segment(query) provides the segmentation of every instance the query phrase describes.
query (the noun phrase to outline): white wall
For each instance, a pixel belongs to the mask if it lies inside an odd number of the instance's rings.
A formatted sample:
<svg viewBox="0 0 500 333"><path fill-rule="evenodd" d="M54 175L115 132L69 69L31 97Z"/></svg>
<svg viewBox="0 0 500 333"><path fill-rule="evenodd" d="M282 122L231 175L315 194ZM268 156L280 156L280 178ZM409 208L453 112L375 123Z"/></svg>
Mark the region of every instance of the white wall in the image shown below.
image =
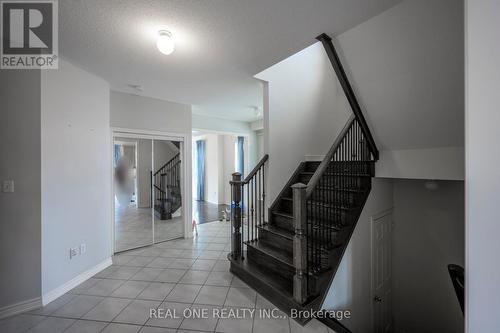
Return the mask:
<svg viewBox="0 0 500 333"><path fill-rule="evenodd" d="M239 134L248 133L250 130L250 123L246 122L219 118L215 117L211 117L204 115L194 114L193 112L192 117L192 124L193 130L207 131L211 131L221 133L226 133Z"/></svg>
<svg viewBox="0 0 500 333"><path fill-rule="evenodd" d="M384 12L339 35L335 42L343 64L360 103L375 140L380 150L394 150L448 147L462 147L464 143L464 99L464 75L463 71L464 57L464 26L463 1L451 0L405 0Z"/></svg>
<svg viewBox="0 0 500 333"><path fill-rule="evenodd" d="M380 159L375 165L376 177L421 179L463 180L465 176L465 152L463 147L445 147L441 148L418 149L398 150L386 150L380 151Z"/></svg>
<svg viewBox="0 0 500 333"><path fill-rule="evenodd" d="M176 155L179 153L179 149L171 142L169 141L155 140L154 143L154 168L155 172L159 170L163 165L169 161Z"/></svg>
<svg viewBox="0 0 500 333"><path fill-rule="evenodd" d="M372 182L372 188L356 227L333 282L323 304L323 309L349 310L352 314L352 318L341 322L354 332L372 332L371 315L371 308L372 300L370 295L371 289L371 231L370 218L375 215L393 208L393 180L387 179L374 178Z"/></svg>
<svg viewBox="0 0 500 333"><path fill-rule="evenodd" d="M46 299L48 294L77 276L110 258L112 246L111 241L111 178L111 150L109 130L109 86L105 81L80 69L65 61L59 60L59 70L42 71L41 104L41 157L42 229L42 293ZM69 248L78 246L83 243L87 244L86 254L69 259Z"/></svg>
<svg viewBox="0 0 500 333"><path fill-rule="evenodd" d="M407 0L339 35L334 42L376 142L381 152L376 168L378 177L446 179L464 179L464 158L463 153L464 137L463 94L464 88L463 57L463 2L452 0L433 1L429 0Z"/></svg>
<svg viewBox="0 0 500 333"><path fill-rule="evenodd" d="M0 261L1 272L0 277L0 317L2 317L6 306L13 305L23 301L38 300L41 294L41 262L40 258L41 238L41 213L40 136L40 71L34 70L0 70L0 99L1 103L0 140L0 180L14 180L15 193L0 193Z"/></svg>
<svg viewBox="0 0 500 333"><path fill-rule="evenodd" d="M223 135L223 150L224 154L223 163L223 176L222 181L223 195L223 199L222 203L230 205L231 201L231 187L229 183L231 181L233 172L236 172L235 163L236 156L235 151L235 147L236 137L232 135Z"/></svg>
<svg viewBox="0 0 500 333"><path fill-rule="evenodd" d="M500 146L498 142L498 126L500 122L500 114L497 109L500 104L500 67L498 63L500 56L500 45L498 41L498 31L500 31L500 1L477 0L473 1L467 0L466 5L466 60L466 199L466 332L498 332L500 328L500 317L497 312L500 307L500 269L498 265L498 256L500 252L500 212L499 208L500 186L500 174L498 166L500 162Z"/></svg>
<svg viewBox="0 0 500 333"><path fill-rule="evenodd" d="M464 331L464 319L447 268L447 264L457 264L464 267L464 228L465 224L464 203L464 181L437 181L438 188L432 191L425 189L423 180L394 180L394 197L392 265L392 284L394 328L396 332L441 332L458 333Z"/></svg>
<svg viewBox="0 0 500 333"><path fill-rule="evenodd" d="M264 136L264 132L262 131L258 131L256 132L257 150L257 160L259 160L265 155Z"/></svg>
<svg viewBox="0 0 500 333"><path fill-rule="evenodd" d="M445 0L437 2L429 0L407 0L337 36L334 42L381 154L376 173L378 177L446 179L464 179L464 161L463 146L464 142L463 91L463 2L453 0ZM337 94L331 83L321 85L315 84L322 79L326 83L325 74L332 70L320 44L315 44L256 75L260 79L270 82L268 87L264 87L264 95L269 94L269 107L264 107L266 130L265 140L269 141L270 167L269 193L272 198L303 155L323 155L327 150L321 146L330 143L332 138L323 130L328 125L336 127L343 122L337 119L331 119L315 110L322 107L325 114L329 112L340 117L343 111L326 96ZM309 147L306 139L299 143L305 136L315 139L319 142ZM309 128L312 121L319 121L319 125ZM295 80L303 80L304 90ZM320 73L319 65L325 66ZM330 105L321 102L330 100ZM277 170L285 171L278 175Z"/></svg>
<svg viewBox="0 0 500 333"><path fill-rule="evenodd" d="M268 202L272 202L290 176L307 154L321 155L326 153L349 117L350 111L347 110L345 96L341 90L332 67L321 44L316 43L258 74L257 78L268 82L268 86L264 88L264 98L269 97L269 106L264 100L264 116L266 149L269 154L268 189Z"/></svg>
<svg viewBox="0 0 500 333"><path fill-rule="evenodd" d="M111 91L110 96L111 126L116 127L143 130L149 130L176 133L183 134L191 132L191 110L189 105L182 104L151 98Z"/></svg>
<svg viewBox="0 0 500 333"><path fill-rule="evenodd" d="M253 123L232 120L195 114L193 112L192 119L192 126L194 131L209 132L225 135L223 134L232 135L240 135L245 136L246 140L245 147L246 147L245 156L245 165L247 169L252 169L257 164L259 160L257 157L257 142L256 133L252 126Z"/></svg>

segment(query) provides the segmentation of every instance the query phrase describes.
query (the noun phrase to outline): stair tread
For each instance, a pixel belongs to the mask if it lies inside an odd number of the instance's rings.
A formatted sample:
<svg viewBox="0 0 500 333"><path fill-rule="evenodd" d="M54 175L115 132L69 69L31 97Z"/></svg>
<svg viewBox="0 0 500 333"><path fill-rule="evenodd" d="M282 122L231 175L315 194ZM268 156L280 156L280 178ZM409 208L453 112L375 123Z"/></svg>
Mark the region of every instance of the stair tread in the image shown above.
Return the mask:
<svg viewBox="0 0 500 333"><path fill-rule="evenodd" d="M272 214L283 216L283 217L293 219L293 215L285 212L279 211L272 211Z"/></svg>
<svg viewBox="0 0 500 333"><path fill-rule="evenodd" d="M275 226L270 224L263 224L265 225L258 226L258 228L263 229L267 231L285 238L289 240L293 241L295 235L293 231ZM322 246L326 247L330 244L331 240L324 240L316 238L316 242L317 242ZM334 230L338 232L347 227L342 227L330 226L329 225L330 229ZM340 245L335 245L337 246L331 246L330 248L332 249ZM311 237L313 236L312 234Z"/></svg>
<svg viewBox="0 0 500 333"><path fill-rule="evenodd" d="M373 177L369 174L365 173L357 173L339 172L326 172L322 175L335 175L353 177ZM301 171L300 174L308 175L312 175L316 172L312 171Z"/></svg>
<svg viewBox="0 0 500 333"><path fill-rule="evenodd" d="M338 208L346 210L353 210L359 208L358 206L348 206L350 207L339 205L334 205L320 201L312 201L314 204L326 207L331 207ZM289 201L293 201L293 199L289 197L284 197L281 199Z"/></svg>
<svg viewBox="0 0 500 333"><path fill-rule="evenodd" d="M247 260L234 260L229 256L229 260L234 264L238 265L241 269L245 270L248 274L253 275L260 282L258 283L263 283L271 287L277 291L283 296L289 298L294 298L292 293L293 289L293 282L271 271L262 269L259 265L251 261Z"/></svg>
<svg viewBox="0 0 500 333"><path fill-rule="evenodd" d="M294 236L294 234L292 231L272 225L267 223L262 225L258 226L259 229L262 229L277 235L281 236L290 240L293 240Z"/></svg>
<svg viewBox="0 0 500 333"><path fill-rule="evenodd" d="M331 190L344 191L349 192L360 193L364 193L368 192L368 189L362 188L345 188L347 187L341 188L340 187L333 185L330 186L326 185L317 185L316 188Z"/></svg>
<svg viewBox="0 0 500 333"><path fill-rule="evenodd" d="M245 242L245 244L249 247L251 247L277 260L293 268L293 258L285 253L279 249L276 249L264 243L260 242L256 241L258 242Z"/></svg>

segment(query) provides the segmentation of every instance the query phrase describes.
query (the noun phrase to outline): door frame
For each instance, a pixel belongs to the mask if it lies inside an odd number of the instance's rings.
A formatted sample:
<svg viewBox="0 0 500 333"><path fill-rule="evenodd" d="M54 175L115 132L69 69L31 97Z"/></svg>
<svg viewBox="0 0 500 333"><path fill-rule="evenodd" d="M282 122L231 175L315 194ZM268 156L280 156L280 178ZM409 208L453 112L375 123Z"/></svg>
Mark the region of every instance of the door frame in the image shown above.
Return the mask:
<svg viewBox="0 0 500 333"><path fill-rule="evenodd" d="M115 255L115 219L114 198L115 194L113 161L114 155L114 138L118 137L138 139L164 140L169 141L176 141L180 142L180 154L183 167L181 175L181 196L184 200L182 207L182 212L184 219L183 238L192 237L191 228L192 213L191 208L192 203L191 194L191 136L186 134L181 133L167 132L151 130L145 130L115 127L110 127L110 145L111 149L110 168L111 175L110 179L111 185L111 226L112 230L111 235L111 256ZM152 217L152 243L144 246L154 245L154 215ZM152 162L154 162L154 151L152 148ZM154 207L151 207L153 214L154 214ZM153 148L153 140L152 145Z"/></svg>
<svg viewBox="0 0 500 333"><path fill-rule="evenodd" d="M371 320L371 324L372 330L375 325L375 305L373 301L375 296L374 287L374 269L375 265L374 260L374 246L373 242L374 224L375 221L384 217L388 215L393 215L393 208L389 208L373 215L370 218L370 270L371 268L370 275L370 298ZM391 237L392 235L392 231L394 223L391 217L391 225L390 223L391 231ZM391 271L392 269L392 236L391 238ZM392 288L392 271L391 273L391 290ZM391 317L392 320L392 314Z"/></svg>

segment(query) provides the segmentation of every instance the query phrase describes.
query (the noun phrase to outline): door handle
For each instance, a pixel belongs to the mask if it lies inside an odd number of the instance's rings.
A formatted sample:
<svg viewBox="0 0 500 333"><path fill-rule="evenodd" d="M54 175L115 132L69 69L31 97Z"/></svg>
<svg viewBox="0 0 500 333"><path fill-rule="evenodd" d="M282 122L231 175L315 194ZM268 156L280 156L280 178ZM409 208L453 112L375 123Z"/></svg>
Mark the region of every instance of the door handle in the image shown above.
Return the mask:
<svg viewBox="0 0 500 333"><path fill-rule="evenodd" d="M378 297L380 296L375 296L374 299L375 302L381 303L382 302L382 298Z"/></svg>

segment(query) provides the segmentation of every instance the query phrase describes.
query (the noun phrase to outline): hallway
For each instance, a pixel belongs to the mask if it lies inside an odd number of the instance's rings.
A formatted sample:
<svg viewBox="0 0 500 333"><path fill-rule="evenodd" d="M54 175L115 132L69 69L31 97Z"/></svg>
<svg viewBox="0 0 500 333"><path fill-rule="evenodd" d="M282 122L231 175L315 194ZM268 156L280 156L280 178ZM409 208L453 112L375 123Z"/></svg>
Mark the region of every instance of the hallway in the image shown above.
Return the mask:
<svg viewBox="0 0 500 333"><path fill-rule="evenodd" d="M274 319L261 318L257 316L240 319L217 319L210 316L206 319L182 318L183 309L208 309L210 314L212 309L274 309L273 305L244 283L229 272L229 263L226 258L229 251L229 223L212 222L199 225L199 236L192 239L181 239L166 242L142 249L134 250L114 256L112 265L46 306L36 310L0 321L0 332L5 333L38 332L54 333L59 332L151 333L156 332L183 332L194 331L198 332L257 333L279 332L288 333L298 332L325 333L333 332L318 321L312 321L303 328L280 311L280 318ZM176 309L179 318L150 319L150 309Z"/></svg>
<svg viewBox="0 0 500 333"><path fill-rule="evenodd" d="M209 202L193 200L193 218L197 224L202 224L215 221L218 221L223 218L223 211L230 208L229 206L224 204L214 204Z"/></svg>

